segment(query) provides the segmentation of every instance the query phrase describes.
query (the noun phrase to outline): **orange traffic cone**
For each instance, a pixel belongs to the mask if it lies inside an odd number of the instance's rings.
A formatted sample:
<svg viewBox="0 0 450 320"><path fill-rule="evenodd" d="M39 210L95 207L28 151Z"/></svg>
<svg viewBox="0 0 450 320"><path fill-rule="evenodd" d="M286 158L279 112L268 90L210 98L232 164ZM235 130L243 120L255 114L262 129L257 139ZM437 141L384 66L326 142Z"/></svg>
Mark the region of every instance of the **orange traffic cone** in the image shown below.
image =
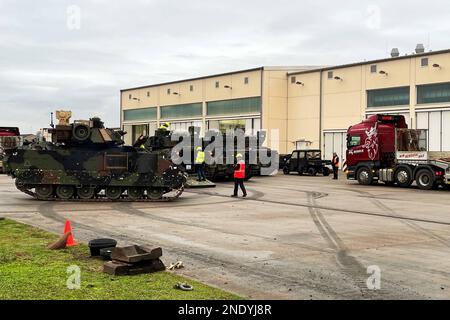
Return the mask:
<svg viewBox="0 0 450 320"><path fill-rule="evenodd" d="M66 233L70 233L70 234L67 239L66 246L69 247L74 246L80 244L75 242L74 243L73 234L73 233L71 225L70 220L66 220L64 230L64 235L68 234Z"/></svg>

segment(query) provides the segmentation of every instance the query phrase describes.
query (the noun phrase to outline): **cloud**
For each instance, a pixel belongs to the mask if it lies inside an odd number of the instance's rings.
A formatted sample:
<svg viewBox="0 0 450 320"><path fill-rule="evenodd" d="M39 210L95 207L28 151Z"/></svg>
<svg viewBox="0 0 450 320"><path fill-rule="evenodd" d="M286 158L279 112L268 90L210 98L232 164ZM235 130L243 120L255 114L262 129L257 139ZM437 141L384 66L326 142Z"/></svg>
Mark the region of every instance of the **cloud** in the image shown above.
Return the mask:
<svg viewBox="0 0 450 320"><path fill-rule="evenodd" d="M417 43L431 44L430 48L434 50L447 48L450 26L446 14L450 8L450 2L441 0L428 0L424 11L424 1L331 1L245 0L212 1L138 0L125 2L100 0L63 0L23 1L1 0L0 8L0 125L19 125L24 132L34 131L49 125L49 113L59 108L71 108L75 118L87 118L94 115L102 116L108 126L119 126L119 89L264 65L332 65L386 57L391 47L399 47L402 53L411 53ZM79 28L68 28L68 20L74 12L71 6L80 8Z"/></svg>

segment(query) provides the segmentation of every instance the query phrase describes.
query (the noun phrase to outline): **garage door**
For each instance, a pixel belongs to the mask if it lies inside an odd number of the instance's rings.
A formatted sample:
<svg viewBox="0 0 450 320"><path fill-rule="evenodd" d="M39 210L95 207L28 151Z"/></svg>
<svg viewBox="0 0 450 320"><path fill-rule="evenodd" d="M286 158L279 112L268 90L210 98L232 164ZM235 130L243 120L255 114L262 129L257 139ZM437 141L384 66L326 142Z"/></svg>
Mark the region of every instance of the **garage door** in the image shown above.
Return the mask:
<svg viewBox="0 0 450 320"><path fill-rule="evenodd" d="M324 132L324 141L323 158L326 160L331 160L334 152L336 152L340 159L340 163L341 167L345 161L346 153L346 132L339 131L337 132Z"/></svg>
<svg viewBox="0 0 450 320"><path fill-rule="evenodd" d="M429 151L450 151L450 111L432 111L428 112L417 112L417 129L428 129L428 147Z"/></svg>

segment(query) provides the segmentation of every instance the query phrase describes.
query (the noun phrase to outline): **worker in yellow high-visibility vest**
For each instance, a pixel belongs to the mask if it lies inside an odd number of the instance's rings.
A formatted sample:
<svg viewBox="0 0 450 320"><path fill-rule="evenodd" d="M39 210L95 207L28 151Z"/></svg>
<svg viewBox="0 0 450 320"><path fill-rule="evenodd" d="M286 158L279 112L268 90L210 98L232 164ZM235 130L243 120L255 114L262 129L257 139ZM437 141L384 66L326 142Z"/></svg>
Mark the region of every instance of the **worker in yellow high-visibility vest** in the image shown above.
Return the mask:
<svg viewBox="0 0 450 320"><path fill-rule="evenodd" d="M195 162L195 166L198 177L197 181L206 181L206 177L204 171L205 154L201 147L199 145L196 150Z"/></svg>
<svg viewBox="0 0 450 320"><path fill-rule="evenodd" d="M170 124L171 126L170 122L164 122L166 123L162 123L159 128L161 130L169 130Z"/></svg>

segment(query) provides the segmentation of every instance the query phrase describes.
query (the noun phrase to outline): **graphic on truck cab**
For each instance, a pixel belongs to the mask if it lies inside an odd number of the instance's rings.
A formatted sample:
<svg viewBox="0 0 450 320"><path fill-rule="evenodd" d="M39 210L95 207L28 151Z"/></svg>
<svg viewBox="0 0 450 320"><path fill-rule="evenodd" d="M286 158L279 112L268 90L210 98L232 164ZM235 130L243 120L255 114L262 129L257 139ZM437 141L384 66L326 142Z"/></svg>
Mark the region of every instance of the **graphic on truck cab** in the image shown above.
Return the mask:
<svg viewBox="0 0 450 320"><path fill-rule="evenodd" d="M363 146L366 150L367 148L368 155L371 160L375 159L378 153L378 138L377 123L375 123L375 125L369 130L365 130L366 136L365 144Z"/></svg>

